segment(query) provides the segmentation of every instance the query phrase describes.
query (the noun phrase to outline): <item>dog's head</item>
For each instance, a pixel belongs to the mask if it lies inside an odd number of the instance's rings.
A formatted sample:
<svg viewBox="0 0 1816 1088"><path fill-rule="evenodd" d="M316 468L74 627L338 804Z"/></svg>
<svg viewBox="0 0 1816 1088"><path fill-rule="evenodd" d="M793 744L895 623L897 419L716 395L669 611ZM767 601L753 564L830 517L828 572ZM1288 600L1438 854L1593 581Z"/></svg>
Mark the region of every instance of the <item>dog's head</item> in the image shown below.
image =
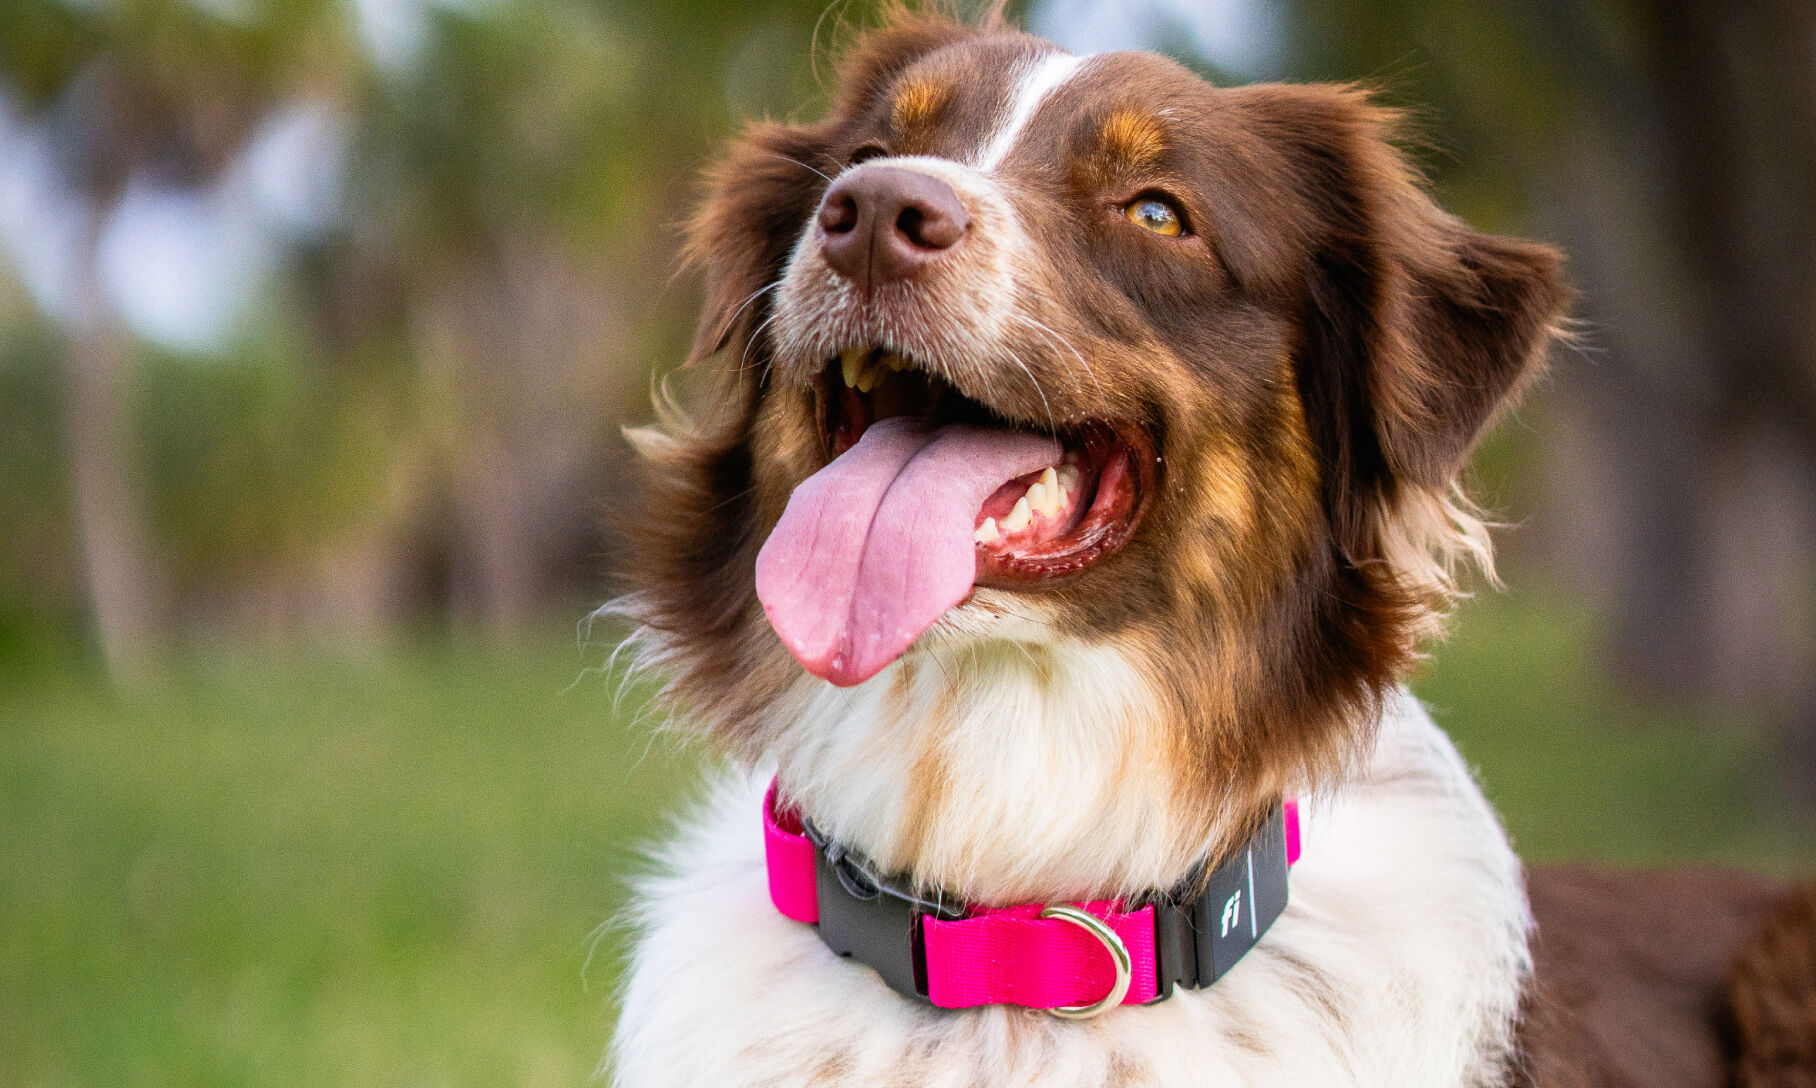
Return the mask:
<svg viewBox="0 0 1816 1088"><path fill-rule="evenodd" d="M1436 208L1393 143L1395 115L1355 89L1324 86L1217 87L1151 53L1073 56L1010 28L904 15L861 38L845 57L831 114L815 124L753 126L716 171L687 243L709 291L694 353L722 376L720 400L701 422L673 418L636 436L653 474L652 498L634 528L634 614L657 634L673 690L724 737L754 753L786 726L770 709L831 683L906 694L916 672L934 672L953 701L974 693L989 668L1063 672L1070 652L1112 654L1145 717L1142 766L1170 769L1183 788L1274 792L1331 770L1357 743L1453 592L1449 564L1460 551L1487 557L1482 529L1452 499L1455 478L1480 431L1539 365L1565 300L1557 253L1538 244L1481 234Z"/></svg>

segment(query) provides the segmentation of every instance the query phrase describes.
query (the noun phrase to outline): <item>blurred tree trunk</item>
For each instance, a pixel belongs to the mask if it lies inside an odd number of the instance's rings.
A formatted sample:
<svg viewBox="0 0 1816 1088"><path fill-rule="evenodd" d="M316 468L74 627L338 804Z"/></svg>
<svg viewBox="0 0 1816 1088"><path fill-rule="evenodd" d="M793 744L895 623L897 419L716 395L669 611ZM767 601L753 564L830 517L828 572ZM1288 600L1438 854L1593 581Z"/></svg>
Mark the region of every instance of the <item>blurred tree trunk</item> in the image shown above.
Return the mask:
<svg viewBox="0 0 1816 1088"><path fill-rule="evenodd" d="M187 89L194 97L187 100L151 70L105 55L62 73L56 94L47 98L61 174L86 215L86 225L74 246L73 307L68 317L65 398L67 458L88 603L104 658L115 675L130 676L149 664L172 621L170 587L153 545L135 407L137 389L135 348L104 294L99 263L103 229L133 177L154 163L169 177L196 178L216 175L248 133L254 106L201 81Z"/></svg>
<svg viewBox="0 0 1816 1088"><path fill-rule="evenodd" d="M130 346L116 325L102 296L95 259L104 204L94 209L94 223L81 245L76 307L65 360L65 430L70 478L85 586L97 638L107 664L116 675L129 677L145 668L166 623L165 586L153 553L143 502L132 406L134 384Z"/></svg>

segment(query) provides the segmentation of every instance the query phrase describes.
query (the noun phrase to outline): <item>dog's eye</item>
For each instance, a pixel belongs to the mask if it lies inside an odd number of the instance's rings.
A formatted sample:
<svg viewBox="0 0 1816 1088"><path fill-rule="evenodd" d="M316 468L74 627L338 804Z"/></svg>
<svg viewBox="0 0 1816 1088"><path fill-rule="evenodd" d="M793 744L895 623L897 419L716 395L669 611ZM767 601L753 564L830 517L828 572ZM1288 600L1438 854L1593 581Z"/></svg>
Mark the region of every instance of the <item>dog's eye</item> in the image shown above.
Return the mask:
<svg viewBox="0 0 1816 1088"><path fill-rule="evenodd" d="M1129 221L1146 230L1168 237L1178 236L1184 233L1183 219L1177 208L1169 202L1156 196L1148 195L1137 198L1123 208L1123 214Z"/></svg>
<svg viewBox="0 0 1816 1088"><path fill-rule="evenodd" d="M856 166L868 160L884 156L888 154L887 150L878 144L866 144L858 148L849 155L847 162L849 166Z"/></svg>

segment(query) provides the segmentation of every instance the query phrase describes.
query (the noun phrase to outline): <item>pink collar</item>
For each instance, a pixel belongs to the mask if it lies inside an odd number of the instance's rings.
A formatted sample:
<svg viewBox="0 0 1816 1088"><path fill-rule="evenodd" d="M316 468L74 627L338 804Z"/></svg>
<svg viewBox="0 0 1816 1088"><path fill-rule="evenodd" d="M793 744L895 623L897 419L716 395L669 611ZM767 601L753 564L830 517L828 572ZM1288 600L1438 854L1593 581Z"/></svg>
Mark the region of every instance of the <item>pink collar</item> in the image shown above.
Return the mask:
<svg viewBox="0 0 1816 1088"><path fill-rule="evenodd" d="M778 912L796 921L815 925L833 951L867 962L895 989L948 1009L1005 1003L1054 1010L1063 1015L1090 1016L1116 1004L1144 1004L1169 997L1175 985L1198 988L1219 979L1258 940L1285 907L1288 870L1300 854L1297 799L1286 799L1240 851L1211 871L1202 894L1189 898L1158 894L1134 909L1115 899L1071 905L1069 910L1035 904L997 909L978 909L923 899L873 872L860 857L815 832L794 807L780 801L774 782L765 797L763 815L770 896Z"/></svg>

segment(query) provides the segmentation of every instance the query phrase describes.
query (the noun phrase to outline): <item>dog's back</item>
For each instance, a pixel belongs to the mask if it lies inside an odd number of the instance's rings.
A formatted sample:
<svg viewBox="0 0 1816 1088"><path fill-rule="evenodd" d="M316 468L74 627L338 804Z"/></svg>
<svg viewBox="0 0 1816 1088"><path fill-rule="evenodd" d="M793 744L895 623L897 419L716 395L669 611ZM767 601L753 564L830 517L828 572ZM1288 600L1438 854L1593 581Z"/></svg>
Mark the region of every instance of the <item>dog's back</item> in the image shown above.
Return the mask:
<svg viewBox="0 0 1816 1088"><path fill-rule="evenodd" d="M1534 947L1535 974L1522 1036L1527 1082L1535 1088L1804 1088L1816 1085L1816 889L1787 890L1753 874L1724 869L1625 872L1572 866L1535 869L1529 877L1529 892L1538 929Z"/></svg>
<svg viewBox="0 0 1816 1088"><path fill-rule="evenodd" d="M1807 886L1780 898L1756 933L1745 946L1729 978L1730 1008L1740 1043L1739 1088L1808 1088L1816 1083L1816 887Z"/></svg>

